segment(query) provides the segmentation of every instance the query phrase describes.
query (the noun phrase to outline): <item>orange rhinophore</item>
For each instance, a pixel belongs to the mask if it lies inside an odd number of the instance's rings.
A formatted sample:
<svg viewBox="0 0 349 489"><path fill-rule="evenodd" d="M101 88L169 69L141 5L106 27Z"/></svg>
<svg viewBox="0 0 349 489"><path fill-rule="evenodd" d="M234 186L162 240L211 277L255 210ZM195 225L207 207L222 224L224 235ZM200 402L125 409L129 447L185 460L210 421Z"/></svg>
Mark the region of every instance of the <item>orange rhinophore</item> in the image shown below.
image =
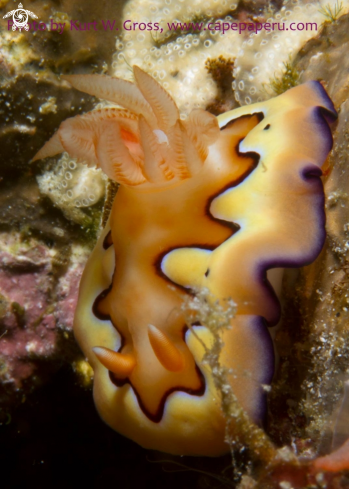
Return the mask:
<svg viewBox="0 0 349 489"><path fill-rule="evenodd" d="M134 368L136 363L134 355L126 354L119 353L104 347L94 347L93 350L95 354L101 363L110 371L118 377L125 378L129 376Z"/></svg>
<svg viewBox="0 0 349 489"><path fill-rule="evenodd" d="M265 415L265 385L271 382L274 369L274 350L268 327L278 323L281 309L277 297L284 267L298 267L312 262L323 247L325 232L324 196L320 172L333 143L329 125L336 115L333 106L319 82L310 82L290 90L277 98L228 112L217 118L204 110L194 110L186 120L181 120L176 104L161 86L138 67L134 67L135 83L99 75L75 75L63 77L75 88L120 105L123 109L109 107L64 121L56 133L36 155L36 159L66 151L73 157L100 168L112 179L120 183L108 223L89 260L82 278L74 328L76 339L94 368L94 399L100 415L111 427L145 447L175 454L216 456L228 451L220 393L215 386L210 368L203 361L203 356L213 343L213 336L204 321L187 328L183 311L183 300L205 289L210 300L224 306L230 298L236 305L236 315L223 333L219 363L229 371L228 381L242 407L257 424Z"/></svg>

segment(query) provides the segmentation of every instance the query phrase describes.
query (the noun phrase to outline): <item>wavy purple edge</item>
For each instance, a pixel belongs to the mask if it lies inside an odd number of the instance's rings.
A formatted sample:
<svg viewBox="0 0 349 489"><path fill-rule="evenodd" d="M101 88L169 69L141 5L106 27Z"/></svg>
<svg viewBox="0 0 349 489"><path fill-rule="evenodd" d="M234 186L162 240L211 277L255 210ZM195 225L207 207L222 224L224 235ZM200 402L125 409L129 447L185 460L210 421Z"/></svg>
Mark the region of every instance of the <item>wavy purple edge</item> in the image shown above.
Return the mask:
<svg viewBox="0 0 349 489"><path fill-rule="evenodd" d="M260 383L270 384L274 375L275 359L273 342L269 330L269 326L274 326L279 322L281 314L281 305L272 286L267 278L267 271L273 268L298 268L312 263L322 250L326 237L326 232L325 228L326 218L324 207L325 200L323 184L321 179L322 173L321 168L311 163L304 166L301 172L300 176L305 182L314 187L314 205L317 213L318 231L317 236L314 237L312 249L308 253L297 259L289 259L285 257L284 259L262 261L257 267L256 274L256 278L269 297L273 309L272 316L272 320L266 321L266 319L260 316L256 317L254 325L261 345L261 349L264 353L265 368L263 371L263 379ZM323 101L325 107L315 106L313 112L314 122L325 140L323 160L325 160L333 145L333 139L331 130L329 124L333 123L337 118L337 113L331 100L320 82L312 81L308 83L313 86L314 91L318 93ZM258 418L257 422L264 424L267 412L267 394L260 385L259 392L259 397L256 408L258 414Z"/></svg>
<svg viewBox="0 0 349 489"><path fill-rule="evenodd" d="M251 319L253 328L255 328L254 334L259 343L261 352L263 352L264 368L260 379L258 379L260 384L258 387L258 398L256 402L256 406L257 418L252 420L256 423L262 425L265 423L267 414L267 392L263 387L263 385L270 385L273 378L275 367L275 358L273 342L264 318L256 316Z"/></svg>
<svg viewBox="0 0 349 489"><path fill-rule="evenodd" d="M312 263L320 253L323 247L326 237L326 232L325 228L326 218L324 207L325 200L323 184L321 179L322 173L321 168L311 163L307 163L303 168L300 175L305 182L314 187L314 198L318 197L317 201L314 205L317 213L318 229L318 235L314 237L312 250L308 253L297 259L289 259L285 257L284 259L262 261L257 267L256 272L256 279L269 297L272 310L272 319L266 322L270 326L274 326L279 322L281 314L281 306L273 288L267 278L266 273L269 269L278 268L298 268ZM315 106L313 110L313 122L317 126L325 141L323 160L325 161L329 152L333 146L333 139L331 130L329 124L334 122L337 118L337 113L331 100L320 82L316 81L308 82L321 97L324 103L324 107L319 106Z"/></svg>

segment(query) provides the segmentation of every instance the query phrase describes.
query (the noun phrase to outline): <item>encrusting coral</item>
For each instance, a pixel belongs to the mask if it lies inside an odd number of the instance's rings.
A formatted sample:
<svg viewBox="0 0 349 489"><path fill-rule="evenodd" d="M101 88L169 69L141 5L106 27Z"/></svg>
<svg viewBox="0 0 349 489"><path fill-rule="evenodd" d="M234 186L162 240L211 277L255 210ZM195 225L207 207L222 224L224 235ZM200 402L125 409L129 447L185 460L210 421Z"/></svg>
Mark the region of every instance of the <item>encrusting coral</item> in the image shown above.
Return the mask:
<svg viewBox="0 0 349 489"><path fill-rule="evenodd" d="M153 30L125 29L116 44L116 51L112 65L114 76L132 80L131 66L136 64L153 76L173 97L183 118L187 116L193 108L206 108L212 106L219 93L211 77L204 70L208 59L214 60L220 57L235 59L233 90L237 103L244 105L268 99L279 92L273 90L273 80L280 80L287 76L292 79L285 90L294 85L298 75L293 69L291 78L289 74L294 59L301 47L310 39L316 37L325 23L333 21L348 11L349 1L327 0L304 2L297 0L285 0L279 9L277 5L261 3L258 7L258 16L244 15L240 8L240 3L195 1L188 3L172 4L171 0L159 1L155 4L142 0L132 0L126 4L123 13L123 21L128 26L151 23ZM239 25L249 21L256 31L251 33L246 26L241 26L241 31L233 30L228 27L223 31L221 26L235 22ZM268 24L275 27L266 30L262 29L261 24ZM220 30L214 30L213 25L221 25ZM155 23L160 27L155 30Z"/></svg>
<svg viewBox="0 0 349 489"><path fill-rule="evenodd" d="M303 2L296 0L286 0L280 10L265 21L275 28L268 30L261 30L257 33L252 33L248 39L244 40L235 60L233 88L236 100L242 105L253 103L267 99L281 92L275 89L275 81L288 77L292 84L284 87L284 91L296 83L299 75L292 64L299 51L307 41L317 36L328 19L326 15L327 8L336 11L338 16L343 15L349 10L349 1L340 2L341 9L337 8L339 4L337 0L322 0L318 2Z"/></svg>
<svg viewBox="0 0 349 489"><path fill-rule="evenodd" d="M80 211L80 208L86 208L94 205L104 197L106 184L106 179L102 172L91 168L70 158L66 153L57 163L52 170L47 169L43 174L37 177L40 192L50 198L55 205L60 208L67 218L80 223L84 223L87 219L86 214Z"/></svg>
<svg viewBox="0 0 349 489"><path fill-rule="evenodd" d="M227 370L227 382L239 403L253 421L259 424L265 412L265 386L272 378L274 351L266 325L278 323L280 308L272 285L279 290L282 266L297 266L312 261L321 249L324 237L323 197L319 171L332 144L328 125L335 117L334 108L320 84L313 82L296 88L269 102L223 114L218 119L199 108L182 121L176 104L154 79L134 66L135 83L98 75L63 77L78 89L121 105L124 109L107 107L64 121L56 133L35 156L34 160L66 151L72 156L101 168L112 179L120 183L109 221L92 255L83 277L75 322L75 335L95 370L94 395L99 413L112 427L146 447L181 454L218 455L228 450L225 438L226 419L222 412L213 373L201 367L205 351L212 342L212 333L206 324L195 324L187 332L181 306L184 294L205 289L223 306L226 299L233 298L237 308L229 329L222 333L223 346L218 359ZM271 446L257 429L255 437L248 435L255 452L259 444ZM273 189L286 182L282 195ZM232 429L231 438L239 430L237 425Z"/></svg>
<svg viewBox="0 0 349 489"><path fill-rule="evenodd" d="M173 97L183 118L187 116L193 108L205 108L209 105L214 103L219 92L214 81L205 68L205 63L209 58L213 60L222 56L226 59L234 58L237 54L243 38L237 31L231 30L224 32L208 28L208 23L216 21L229 23L234 21L232 15L238 6L239 2L224 0L219 2L212 0L207 1L199 0L188 2L175 2L171 0L159 0L155 3L142 0L131 0L125 6L123 12L123 22L132 19L126 26L127 27L133 23L150 23L159 25L159 30L141 30L125 29L116 43L116 51L112 65L113 75L125 79L132 80L132 71L130 66L137 65L147 72L161 84ZM167 23L176 25L180 23L185 24L184 28L180 27L168 29ZM224 110L229 110L235 106L231 105ZM196 27L190 27L190 23L194 23Z"/></svg>

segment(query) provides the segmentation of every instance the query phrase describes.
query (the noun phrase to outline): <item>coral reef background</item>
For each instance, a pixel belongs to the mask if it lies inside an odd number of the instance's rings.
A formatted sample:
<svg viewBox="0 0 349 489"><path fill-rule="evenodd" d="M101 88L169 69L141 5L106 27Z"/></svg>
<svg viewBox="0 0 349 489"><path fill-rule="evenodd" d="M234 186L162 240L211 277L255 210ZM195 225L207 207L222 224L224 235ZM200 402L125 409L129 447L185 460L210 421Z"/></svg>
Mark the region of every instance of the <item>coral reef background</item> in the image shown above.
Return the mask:
<svg viewBox="0 0 349 489"><path fill-rule="evenodd" d="M91 392L91 370L73 340L72 324L81 273L106 216L116 188L104 180L100 173L66 157L30 164L31 158L57 128L63 119L105 104L74 90L58 78L61 73L107 73L126 78L132 76L129 65L137 64L151 74L171 92L185 118L192 108L201 107L217 114L235 107L271 97L302 81L321 79L340 113L334 136L334 147L325 176L328 239L322 254L312 266L287 274L284 284L284 319L275 337L279 355L279 367L269 397L268 434L277 446L290 445L294 455L311 458L329 452L341 435L335 427L349 416L342 401L348 374L349 257L348 168L348 85L349 1L276 1L252 0L238 1L192 0L188 2L133 0L126 2L46 2L34 0L24 4L46 23L114 19L119 29L117 39L113 31L95 30L76 32L66 28L63 33L7 31L6 21L0 19L0 148L0 453L1 487L99 487L104 483L114 483L125 489L133 487L205 487L276 488L306 487L303 475L297 479L289 472L254 472L261 463L257 456L246 450L235 456L233 466L230 456L219 459L182 459L145 451L106 427L95 412ZM319 31L236 33L189 32L185 34L124 31L120 27L127 17L136 21L187 22L232 21L253 23L271 21L318 22ZM349 488L349 478L341 472L315 481L308 487ZM16 7L18 2L2 0L0 4L0 16Z"/></svg>

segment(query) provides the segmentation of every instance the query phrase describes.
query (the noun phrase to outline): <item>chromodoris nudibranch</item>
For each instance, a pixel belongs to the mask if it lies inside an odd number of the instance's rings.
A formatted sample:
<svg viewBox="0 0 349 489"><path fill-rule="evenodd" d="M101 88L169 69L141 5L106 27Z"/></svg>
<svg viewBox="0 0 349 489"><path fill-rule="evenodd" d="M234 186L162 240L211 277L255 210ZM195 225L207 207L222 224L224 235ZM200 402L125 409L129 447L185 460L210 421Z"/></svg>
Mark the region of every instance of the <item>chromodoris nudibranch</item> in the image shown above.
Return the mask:
<svg viewBox="0 0 349 489"><path fill-rule="evenodd" d="M204 288L221 304L229 298L236 302L237 311L230 328L224 332L220 363L231 370L229 381L241 405L255 423L260 423L265 413L265 395L261 385L271 383L274 367L274 350L268 327L279 321L280 306L271 283L274 271L283 267L298 267L312 262L322 249L325 236L324 196L320 170L332 146L329 124L337 116L334 107L320 83L309 82L268 101L240 108L216 117L203 110L195 110L182 122L173 99L154 79L134 66L135 84L101 75L75 75L63 77L75 88L120 105L125 109L109 107L64 121L57 132L36 155L37 159L66 151L72 156L101 168L110 178L120 183L109 221L88 262L82 278L74 328L76 338L94 369L94 399L100 415L111 427L145 447L176 454L217 456L229 450L225 440L225 420L210 371L202 365L204 346L211 344L212 335L204 323L187 329L181 307L184 297Z"/></svg>

